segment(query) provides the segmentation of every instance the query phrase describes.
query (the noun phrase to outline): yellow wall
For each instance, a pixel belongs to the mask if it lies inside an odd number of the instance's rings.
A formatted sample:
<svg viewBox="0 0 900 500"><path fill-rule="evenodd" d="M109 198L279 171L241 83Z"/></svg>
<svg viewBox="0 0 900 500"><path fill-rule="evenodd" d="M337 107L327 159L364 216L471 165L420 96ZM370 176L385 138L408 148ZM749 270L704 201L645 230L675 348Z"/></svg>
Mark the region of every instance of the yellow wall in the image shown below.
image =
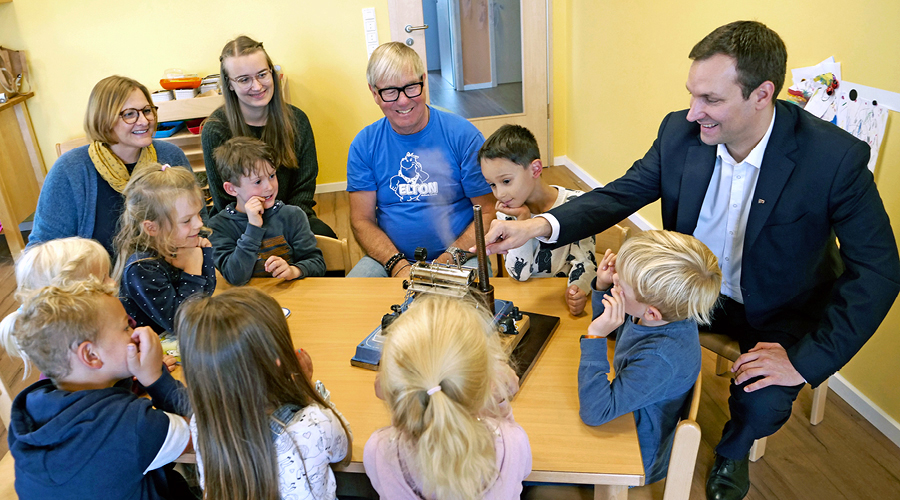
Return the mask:
<svg viewBox="0 0 900 500"><path fill-rule="evenodd" d="M330 2L275 0L253 2L229 0L210 1L156 0L149 2L110 0L20 0L0 5L0 45L27 50L37 95L27 103L48 169L56 157L54 144L84 135L82 124L88 96L94 84L108 75L121 74L139 80L154 91L165 69L177 67L202 76L218 72L218 56L226 41L244 33L263 42L274 63L282 65L289 79L292 103L307 112L316 136L320 168L319 183L344 182L347 150L355 134L366 125L383 116L368 93L364 74L367 61L361 8L376 7L380 42L390 41L386 0L345 0Z"/></svg>
<svg viewBox="0 0 900 500"><path fill-rule="evenodd" d="M318 2L288 0L192 2L165 0L147 2L84 0L75 2L47 0L20 0L0 5L0 45L27 49L37 96L28 103L47 166L55 160L54 144L83 135L82 121L88 95L96 80L117 73L135 78L154 89L165 68L178 67L203 75L218 72L217 57L225 41L243 33L263 41L273 59L284 67L290 80L292 101L309 115L317 139L321 183L345 181L346 150L358 130L382 116L367 90L364 77L366 57L360 9L376 7L381 42L389 40L386 0ZM900 65L892 62L900 42L900 2L864 0L848 11L846 2L825 0L787 7L783 2L764 0L750 4L705 0L690 2L552 0L554 155L566 155L604 184L616 178L649 148L664 113L688 106L684 83L689 65L687 54L693 44L717 26L736 19L759 19L783 35L789 50L788 67L810 66L833 54L843 65L844 76L850 81L900 92ZM900 420L900 392L894 390L897 378L890 368L900 356L900 314L895 307L877 334L841 373L896 420ZM900 184L900 126L890 124L876 175L890 218L900 222L900 194L885 187ZM640 212L655 225L660 225L658 204Z"/></svg>
<svg viewBox="0 0 900 500"><path fill-rule="evenodd" d="M566 65L554 64L554 82L565 87L564 108L561 113L557 104L555 131L566 135L563 148L558 146L554 154L564 154L602 183L616 179L649 148L665 113L688 107L688 95L684 86L690 62L686 57L693 45L716 27L737 19L755 19L765 23L783 36L789 52L788 68L814 65L832 54L842 65L843 76L850 81L900 93L900 65L896 61L896 51L900 44L900 3L891 0L858 2L852 5L836 0L807 1L797 4L768 0L749 3L696 0L691 2L554 0L554 12L566 10L564 47L568 49ZM896 305L874 337L840 373L887 413L900 422L900 391L896 388L898 380L894 366L900 357L900 311ZM900 223L900 195L894 186L900 185L900 114L892 112L875 176L889 215L896 225ZM662 226L658 202L639 212L657 227ZM562 57L554 50L555 62Z"/></svg>

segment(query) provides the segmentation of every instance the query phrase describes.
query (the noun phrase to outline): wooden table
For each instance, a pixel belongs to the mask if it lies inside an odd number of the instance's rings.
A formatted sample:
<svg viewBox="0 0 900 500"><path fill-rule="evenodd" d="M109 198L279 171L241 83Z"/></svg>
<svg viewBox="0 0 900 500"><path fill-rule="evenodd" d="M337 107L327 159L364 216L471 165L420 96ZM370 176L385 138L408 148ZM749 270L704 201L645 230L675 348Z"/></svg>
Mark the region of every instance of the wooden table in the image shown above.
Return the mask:
<svg viewBox="0 0 900 500"><path fill-rule="evenodd" d="M565 278L546 278L522 283L507 279L494 279L495 297L511 301L522 310L561 317L560 325L512 404L515 419L529 435L533 457L533 471L527 480L545 482L595 484L595 499L626 499L628 486L644 485L644 474L633 415L628 414L595 429L582 423L578 414L577 374L580 351L578 338L587 330L590 319L588 313L577 318L568 314L563 297ZM392 304L401 304L404 294L400 279L346 278L310 278L294 282L281 282L271 279L255 279L249 284L272 296L292 312L288 320L295 346L308 350L314 362L314 376L324 382L336 407L345 415L353 432L352 462L345 470L363 473L362 459L365 442L374 431L389 424L390 420L386 405L375 397L373 387L375 372L351 366L350 359L358 343L373 330ZM222 279L219 289L229 288Z"/></svg>
<svg viewBox="0 0 900 500"><path fill-rule="evenodd" d="M506 279L494 279L495 297L513 301L522 310L561 317L560 325L512 403L515 419L527 432L532 447L533 469L528 481L595 484L595 499L627 499L628 486L644 485L644 475L634 420L630 413L597 428L582 424L578 414L577 373L580 353L578 339L586 330L590 320L589 314L576 318L568 314L563 298L564 278L547 278L521 283ZM350 278L310 278L287 283L272 279L253 279L250 284L274 297L292 312L288 320L295 346L308 350L314 362L314 376L324 382L336 407L345 415L353 432L352 463L343 470L364 473L362 461L364 444L373 431L390 424L389 414L383 402L375 398L373 386L376 372L350 366L356 345L374 328L391 305L400 303L404 295L400 279ZM12 493L12 461L9 453L0 464L0 496ZM222 278L217 291L230 288Z"/></svg>

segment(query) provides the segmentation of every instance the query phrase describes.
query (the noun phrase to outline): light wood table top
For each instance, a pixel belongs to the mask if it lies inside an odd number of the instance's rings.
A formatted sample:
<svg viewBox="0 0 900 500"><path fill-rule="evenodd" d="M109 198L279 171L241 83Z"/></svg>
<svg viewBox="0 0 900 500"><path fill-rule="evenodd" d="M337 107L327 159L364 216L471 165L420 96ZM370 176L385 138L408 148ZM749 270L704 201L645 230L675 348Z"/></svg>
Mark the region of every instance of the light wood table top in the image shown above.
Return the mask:
<svg viewBox="0 0 900 500"><path fill-rule="evenodd" d="M578 414L577 373L580 356L579 339L590 323L589 313L575 318L567 312L563 296L565 278L545 278L522 283L507 279L493 279L496 298L511 300L520 310L561 317L560 325L512 403L515 419L529 435L533 457L533 471L527 480L616 486L612 488L597 488L597 498L625 498L628 486L642 485L645 481L633 415L628 414L596 428L583 424ZM375 372L349 365L356 347L377 325L392 304L400 304L405 296L401 279L351 278L310 278L288 283L270 279L254 279L250 284L274 297L282 306L292 310L288 320L295 346L308 351L314 363L314 376L325 384L335 405L346 416L353 432L352 463L346 470L361 471L364 444L373 431L390 424L390 418L385 404L374 396ZM229 287L222 281L219 290Z"/></svg>
<svg viewBox="0 0 900 500"><path fill-rule="evenodd" d="M577 375L580 353L578 338L587 330L590 319L588 313L576 318L568 314L563 298L564 278L546 278L522 283L507 279L494 279L495 297L513 301L520 310L561 317L560 325L512 403L515 419L529 435L533 458L533 471L527 480L547 482L595 484L595 499L626 499L628 486L643 485L644 475L634 420L630 413L598 427L590 427L582 423L578 414ZM347 419L353 432L352 462L345 470L352 472L363 472L361 461L366 440L377 429L389 425L390 417L385 405L374 396L375 372L351 366L350 360L358 343L374 329L391 305L401 303L405 294L400 279L354 278L309 278L291 283L272 279L255 279L249 284L272 296L292 312L288 320L295 346L309 351L314 363L314 377L323 381L331 393L332 401ZM9 453L0 464L0 492L15 498L12 488L12 459ZM218 291L231 287L221 280Z"/></svg>

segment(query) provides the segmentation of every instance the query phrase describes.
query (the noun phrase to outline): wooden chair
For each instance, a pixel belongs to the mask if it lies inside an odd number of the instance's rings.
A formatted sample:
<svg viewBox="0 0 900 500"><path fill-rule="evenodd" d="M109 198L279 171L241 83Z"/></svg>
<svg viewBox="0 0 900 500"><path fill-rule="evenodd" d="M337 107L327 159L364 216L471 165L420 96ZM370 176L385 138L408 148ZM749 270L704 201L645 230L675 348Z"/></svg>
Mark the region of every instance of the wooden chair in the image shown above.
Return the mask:
<svg viewBox="0 0 900 500"><path fill-rule="evenodd" d="M631 234L628 226L617 224L596 235L595 254L598 265L607 249L611 249L614 253L618 253L620 247Z"/></svg>
<svg viewBox="0 0 900 500"><path fill-rule="evenodd" d="M690 491L701 438L701 430L696 420L700 402L702 374L699 374L692 392L690 403L686 408L681 420L676 428L668 467L663 500L688 500L690 496Z"/></svg>
<svg viewBox="0 0 900 500"><path fill-rule="evenodd" d="M726 335L705 331L700 331L700 340L701 346L711 351L717 355L716 370L716 375L724 375L730 371L730 364L737 360L741 353L738 342ZM821 422L824 417L824 411L828 388L828 379L813 390L813 401L810 416L810 424L815 425ZM764 455L767 437L755 441L750 451L750 460L754 462L760 459Z"/></svg>
<svg viewBox="0 0 900 500"><path fill-rule="evenodd" d="M337 239L319 235L316 236L317 247L322 251L326 266L326 271L342 271L346 274L352 268L350 260L350 256L348 243L346 239Z"/></svg>
<svg viewBox="0 0 900 500"><path fill-rule="evenodd" d="M60 156L64 153L72 149L86 145L90 143L85 136L79 138L73 139L68 141L56 144L56 151L58 156Z"/></svg>

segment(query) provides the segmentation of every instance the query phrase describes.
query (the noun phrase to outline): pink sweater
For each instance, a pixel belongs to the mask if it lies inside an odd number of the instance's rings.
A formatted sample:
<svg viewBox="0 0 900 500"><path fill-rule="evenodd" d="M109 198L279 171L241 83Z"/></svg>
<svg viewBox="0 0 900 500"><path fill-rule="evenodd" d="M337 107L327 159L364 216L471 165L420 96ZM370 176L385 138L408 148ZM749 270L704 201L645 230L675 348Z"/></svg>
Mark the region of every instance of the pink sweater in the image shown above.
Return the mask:
<svg viewBox="0 0 900 500"><path fill-rule="evenodd" d="M421 500L419 480L410 472L404 477L403 469L413 467L406 457L402 457L399 448L400 440L398 434L393 427L385 427L374 432L365 445L363 460L366 472L373 486L381 497L393 500ZM522 481L530 474L532 465L531 451L527 433L513 420L511 412L508 419L496 421L495 446L499 473L494 483L485 493L484 500L496 500L519 499L522 489Z"/></svg>

